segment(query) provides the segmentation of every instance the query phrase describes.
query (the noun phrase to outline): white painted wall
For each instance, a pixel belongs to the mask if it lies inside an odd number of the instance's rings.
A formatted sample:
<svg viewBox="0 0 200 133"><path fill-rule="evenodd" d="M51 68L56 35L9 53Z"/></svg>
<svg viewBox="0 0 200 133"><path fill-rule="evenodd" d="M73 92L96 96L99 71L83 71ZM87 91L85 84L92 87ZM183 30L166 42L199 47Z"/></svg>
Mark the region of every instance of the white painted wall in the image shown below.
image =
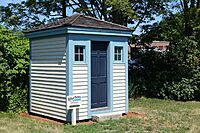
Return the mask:
<svg viewBox="0 0 200 133"><path fill-rule="evenodd" d="M81 120L88 119L88 65L86 64L74 64L73 67L73 95L77 95L82 96L82 102L83 100L81 108L78 110L77 111L77 120Z"/></svg>
<svg viewBox="0 0 200 133"><path fill-rule="evenodd" d="M126 104L126 82L125 69L126 71L125 66L125 64L113 64L113 112L125 113L126 112L125 108Z"/></svg>

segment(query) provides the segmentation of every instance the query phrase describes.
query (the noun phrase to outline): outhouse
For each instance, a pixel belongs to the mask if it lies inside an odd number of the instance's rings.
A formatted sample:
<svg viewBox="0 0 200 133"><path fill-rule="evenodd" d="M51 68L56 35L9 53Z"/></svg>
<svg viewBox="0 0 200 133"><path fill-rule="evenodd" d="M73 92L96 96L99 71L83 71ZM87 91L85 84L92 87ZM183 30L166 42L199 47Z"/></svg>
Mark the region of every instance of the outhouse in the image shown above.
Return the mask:
<svg viewBox="0 0 200 133"><path fill-rule="evenodd" d="M82 102L80 107L77 111L77 120L81 120L90 119L96 115L120 114L128 112L128 39L131 35L131 30L124 26L104 21L92 17L76 14L69 17L63 18L47 24L34 28L28 30L23 33L30 39L30 112L33 113L65 121L70 120L70 112L67 108L66 96L77 95L82 97Z"/></svg>

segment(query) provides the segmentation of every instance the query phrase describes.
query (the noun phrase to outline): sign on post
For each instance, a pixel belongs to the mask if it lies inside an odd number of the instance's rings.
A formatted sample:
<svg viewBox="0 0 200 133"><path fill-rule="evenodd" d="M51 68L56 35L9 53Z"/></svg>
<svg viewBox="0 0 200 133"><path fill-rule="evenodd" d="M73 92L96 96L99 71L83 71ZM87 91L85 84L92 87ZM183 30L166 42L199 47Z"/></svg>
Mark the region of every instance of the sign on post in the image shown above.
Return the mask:
<svg viewBox="0 0 200 133"><path fill-rule="evenodd" d="M69 109L80 108L82 100L81 96L67 96L67 109Z"/></svg>
<svg viewBox="0 0 200 133"><path fill-rule="evenodd" d="M79 108L80 108L82 101L82 100L81 96L77 96L73 95L75 96L67 96L67 108L68 110L72 109L72 118L71 122L72 120L72 125L76 125L76 109Z"/></svg>

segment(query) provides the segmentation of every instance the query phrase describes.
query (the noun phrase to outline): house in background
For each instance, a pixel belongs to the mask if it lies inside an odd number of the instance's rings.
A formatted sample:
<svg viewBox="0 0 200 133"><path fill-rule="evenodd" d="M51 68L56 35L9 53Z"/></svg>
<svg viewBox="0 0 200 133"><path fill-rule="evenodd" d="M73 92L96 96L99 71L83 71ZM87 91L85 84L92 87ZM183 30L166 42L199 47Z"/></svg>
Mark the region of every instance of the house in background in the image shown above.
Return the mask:
<svg viewBox="0 0 200 133"><path fill-rule="evenodd" d="M77 95L82 97L82 102L81 106L77 111L77 120L81 120L90 119L94 116L105 115L103 116L116 115L121 115L124 113L128 112L128 39L131 35L131 30L127 27L103 21L87 16L76 14L73 16L61 19L54 22L25 31L26 36L30 39L30 112L33 113L50 117L65 121L69 121L71 116L70 112L67 108L67 104L66 97L72 95Z"/></svg>
<svg viewBox="0 0 200 133"><path fill-rule="evenodd" d="M169 42L167 41L152 41L154 42L150 43L150 47L154 48L155 51L159 52L163 52L168 50L169 46Z"/></svg>
<svg viewBox="0 0 200 133"><path fill-rule="evenodd" d="M132 55L136 52L142 50L140 51L144 51L146 50L146 46L147 47L154 50L154 51L159 52L164 52L168 50L169 46L169 43L171 42L165 41L153 41L153 42L149 44L141 45L129 44L128 52L129 54L129 59L132 59L133 56Z"/></svg>

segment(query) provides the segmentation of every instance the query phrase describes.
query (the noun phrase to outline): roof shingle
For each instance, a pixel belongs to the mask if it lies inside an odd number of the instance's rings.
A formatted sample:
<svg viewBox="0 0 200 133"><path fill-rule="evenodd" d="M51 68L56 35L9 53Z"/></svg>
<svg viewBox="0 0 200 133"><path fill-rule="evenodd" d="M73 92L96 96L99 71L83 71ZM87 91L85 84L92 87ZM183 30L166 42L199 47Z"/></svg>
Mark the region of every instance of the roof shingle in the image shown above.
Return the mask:
<svg viewBox="0 0 200 133"><path fill-rule="evenodd" d="M68 26L75 27L79 27L96 28L109 29L116 30L131 31L131 29L127 27L120 25L112 23L105 21L100 20L89 16L82 15L77 13L69 17L63 18L50 23L46 24L24 31L26 33L34 32L44 30L55 28Z"/></svg>

